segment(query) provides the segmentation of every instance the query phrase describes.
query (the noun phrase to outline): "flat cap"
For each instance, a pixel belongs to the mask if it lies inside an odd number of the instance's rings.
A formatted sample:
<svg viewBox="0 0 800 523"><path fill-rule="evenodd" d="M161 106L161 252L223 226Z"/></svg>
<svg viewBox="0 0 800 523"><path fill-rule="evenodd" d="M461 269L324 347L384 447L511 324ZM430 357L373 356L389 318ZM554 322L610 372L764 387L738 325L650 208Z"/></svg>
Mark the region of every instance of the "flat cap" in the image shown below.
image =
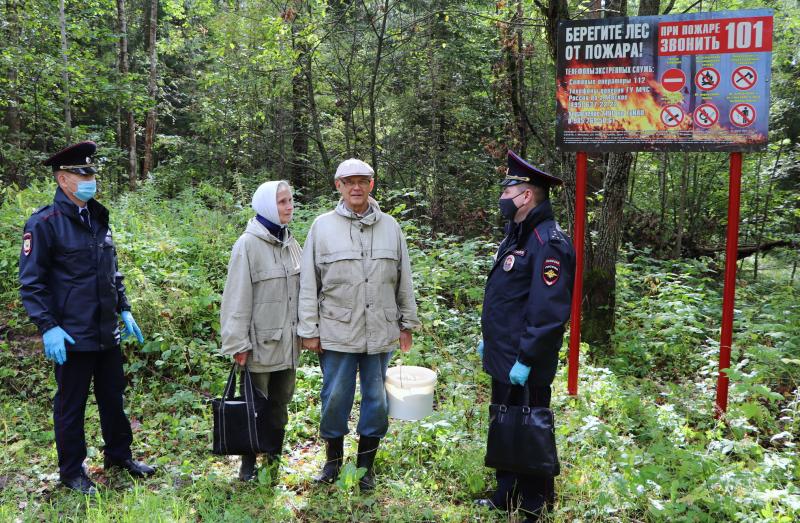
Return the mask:
<svg viewBox="0 0 800 523"><path fill-rule="evenodd" d="M340 163L337 168L334 179L358 175L372 177L374 176L374 171L370 165L356 158L350 158Z"/></svg>

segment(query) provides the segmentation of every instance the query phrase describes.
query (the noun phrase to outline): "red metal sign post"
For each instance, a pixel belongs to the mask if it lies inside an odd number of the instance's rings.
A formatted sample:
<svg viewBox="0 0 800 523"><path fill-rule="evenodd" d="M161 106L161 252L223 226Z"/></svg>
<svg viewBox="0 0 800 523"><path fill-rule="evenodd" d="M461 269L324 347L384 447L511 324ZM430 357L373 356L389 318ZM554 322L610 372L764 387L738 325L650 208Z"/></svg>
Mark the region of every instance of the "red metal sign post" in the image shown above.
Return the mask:
<svg viewBox="0 0 800 523"><path fill-rule="evenodd" d="M576 256L575 279L573 289L571 316L568 375L568 395L577 396L578 380L578 368L579 358L581 313L583 278L583 269L585 226L585 203L587 160L587 152L576 152L576 180L575 197L574 236L573 240Z"/></svg>
<svg viewBox="0 0 800 523"><path fill-rule="evenodd" d="M740 202L742 159L742 152L732 152L730 158L729 195L725 271L722 319L720 343L719 371L716 400L716 416L718 417L727 411L729 380L726 371L730 365L737 265L738 238L740 211Z"/></svg>

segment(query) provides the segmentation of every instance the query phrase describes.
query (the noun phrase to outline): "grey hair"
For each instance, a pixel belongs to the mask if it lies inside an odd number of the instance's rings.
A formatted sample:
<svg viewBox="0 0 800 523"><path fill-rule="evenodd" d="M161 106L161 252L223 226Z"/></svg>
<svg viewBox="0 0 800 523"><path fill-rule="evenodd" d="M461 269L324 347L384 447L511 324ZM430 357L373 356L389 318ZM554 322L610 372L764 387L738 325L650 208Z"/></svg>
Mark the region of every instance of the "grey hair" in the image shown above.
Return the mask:
<svg viewBox="0 0 800 523"><path fill-rule="evenodd" d="M291 186L288 181L284 180L280 180L278 183L276 190L276 194L280 191L285 188L287 190L293 195L293 191Z"/></svg>

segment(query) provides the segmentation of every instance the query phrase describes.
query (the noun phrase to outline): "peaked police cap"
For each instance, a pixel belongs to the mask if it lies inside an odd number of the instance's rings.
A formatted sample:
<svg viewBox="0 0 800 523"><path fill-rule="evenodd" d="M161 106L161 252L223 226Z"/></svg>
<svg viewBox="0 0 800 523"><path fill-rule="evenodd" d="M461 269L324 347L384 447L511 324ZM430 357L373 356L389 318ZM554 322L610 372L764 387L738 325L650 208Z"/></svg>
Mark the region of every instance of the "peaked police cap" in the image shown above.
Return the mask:
<svg viewBox="0 0 800 523"><path fill-rule="evenodd" d="M518 155L512 151L508 149L507 157L508 167L506 176L501 182L501 186L511 186L523 183L529 183L533 185L545 188L555 185L560 185L563 183L561 179L551 175L535 167L527 162Z"/></svg>
<svg viewBox="0 0 800 523"><path fill-rule="evenodd" d="M51 166L54 172L59 171L66 171L81 175L87 176L96 174L97 170L92 158L96 150L96 144L92 141L84 141L69 146L56 153L42 163L46 166Z"/></svg>

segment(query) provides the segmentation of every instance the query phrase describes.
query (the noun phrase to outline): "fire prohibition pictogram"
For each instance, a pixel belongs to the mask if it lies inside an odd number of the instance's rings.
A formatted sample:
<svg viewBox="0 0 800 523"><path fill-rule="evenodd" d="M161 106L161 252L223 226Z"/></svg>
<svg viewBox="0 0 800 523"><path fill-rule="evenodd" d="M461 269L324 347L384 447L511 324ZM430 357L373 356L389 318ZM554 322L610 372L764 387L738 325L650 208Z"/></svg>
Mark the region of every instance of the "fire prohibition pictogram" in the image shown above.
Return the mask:
<svg viewBox="0 0 800 523"><path fill-rule="evenodd" d="M714 89L719 85L720 79L720 75L718 71L712 67L705 67L700 69L695 76L695 83L698 88L703 91L709 91Z"/></svg>
<svg viewBox="0 0 800 523"><path fill-rule="evenodd" d="M680 106L674 105L668 105L662 109L661 114L661 119L662 123L668 127L675 127L679 125L683 120L685 115L683 110Z"/></svg>
<svg viewBox="0 0 800 523"><path fill-rule="evenodd" d="M719 120L719 112L716 106L711 103L705 103L696 108L693 114L694 123L702 128L710 128Z"/></svg>

